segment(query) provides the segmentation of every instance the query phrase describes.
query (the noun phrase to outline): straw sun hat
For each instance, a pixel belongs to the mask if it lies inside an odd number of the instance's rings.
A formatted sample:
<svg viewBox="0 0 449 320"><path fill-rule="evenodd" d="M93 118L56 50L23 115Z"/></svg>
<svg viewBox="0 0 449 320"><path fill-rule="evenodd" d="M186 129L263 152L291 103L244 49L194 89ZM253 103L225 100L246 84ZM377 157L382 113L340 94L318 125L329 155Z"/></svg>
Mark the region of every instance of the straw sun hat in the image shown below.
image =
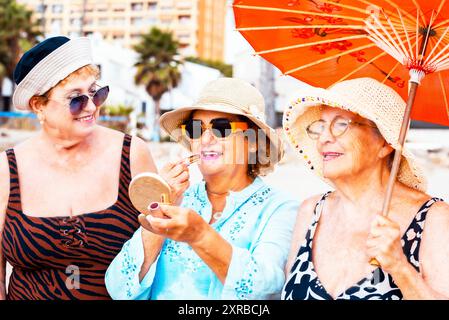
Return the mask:
<svg viewBox="0 0 449 320"><path fill-rule="evenodd" d="M14 107L20 110L30 110L29 101L33 95L41 95L48 91L73 72L82 67L93 63L90 40L85 37L70 39L63 36L59 36L49 38L36 45L25 53L18 63L14 71L14 81L17 85L12 100Z"/></svg>
<svg viewBox="0 0 449 320"><path fill-rule="evenodd" d="M297 98L286 109L283 116L283 127L288 141L306 165L318 175L331 185L330 181L323 178L322 167L322 157L316 149L316 142L307 136L306 127L314 121L320 119L320 106L324 105L343 109L357 114L374 122L384 138L393 148L398 149L398 138L406 104L400 96L391 88L371 78L359 78L340 82L328 89L316 88L310 88L301 90ZM426 190L426 181L421 169L417 165L410 151L404 147L397 180L412 188L422 191Z"/></svg>
<svg viewBox="0 0 449 320"><path fill-rule="evenodd" d="M180 108L163 114L160 119L160 125L173 139L190 149L190 142L181 132L180 127L190 116L193 111L200 110L214 111L244 116L260 128L271 141L271 147L270 151L271 157L271 166L264 171L269 172L273 167L281 158L283 154L282 141L280 137L275 130L266 124L265 115L265 106L264 99L260 92L254 87L248 83L240 79L223 77L215 80L207 84L201 91L198 99L193 105Z"/></svg>

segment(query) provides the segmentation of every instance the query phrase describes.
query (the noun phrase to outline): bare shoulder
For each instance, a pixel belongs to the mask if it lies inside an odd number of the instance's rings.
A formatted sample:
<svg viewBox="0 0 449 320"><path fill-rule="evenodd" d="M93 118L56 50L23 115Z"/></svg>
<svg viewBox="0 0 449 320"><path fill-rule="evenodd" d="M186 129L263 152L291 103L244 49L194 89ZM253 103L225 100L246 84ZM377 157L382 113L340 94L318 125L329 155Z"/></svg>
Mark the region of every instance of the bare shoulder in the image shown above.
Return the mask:
<svg viewBox="0 0 449 320"><path fill-rule="evenodd" d="M443 247L441 244L449 243L449 204L441 201L432 204L426 216L425 224L422 239L420 254L424 259L429 258L432 260L436 257L441 258L445 257L446 262L449 263L449 247L445 245Z"/></svg>
<svg viewBox="0 0 449 320"><path fill-rule="evenodd" d="M38 134L34 134L34 135L20 142L14 146L14 152L17 158L19 158L21 154L22 155L28 155L38 150L39 141L41 140ZM20 162L19 159L18 162Z"/></svg>
<svg viewBox="0 0 449 320"><path fill-rule="evenodd" d="M156 172L157 170L148 144L142 139L136 136L133 136L132 139L130 155L131 168L132 176L134 176L142 172Z"/></svg>
<svg viewBox="0 0 449 320"><path fill-rule="evenodd" d="M318 194L308 198L302 202L298 210L298 214L297 219L305 220L310 222L310 220L312 217L316 206L323 196L323 194Z"/></svg>
<svg viewBox="0 0 449 320"><path fill-rule="evenodd" d="M9 196L9 167L6 152L1 152L0 155L0 195L2 195L6 193L6 196Z"/></svg>
<svg viewBox="0 0 449 320"><path fill-rule="evenodd" d="M427 214L419 255L420 265L422 266L421 271L426 281L431 288L445 297L449 297L449 268L446 267L449 263L449 246L446 244L449 243L449 205L444 202L437 202L432 204Z"/></svg>
<svg viewBox="0 0 449 320"><path fill-rule="evenodd" d="M433 215L435 214L442 215L445 217L449 217L449 205L447 202L443 201L436 201L429 210L430 213L431 211Z"/></svg>
<svg viewBox="0 0 449 320"><path fill-rule="evenodd" d="M131 144L130 149L130 158L131 174L133 177L138 174L142 172L157 172L148 144L144 140L136 136L132 136ZM104 139L112 144L116 144L119 143L121 148L124 139L124 135L122 132L104 127L99 126L99 133Z"/></svg>
<svg viewBox="0 0 449 320"><path fill-rule="evenodd" d="M423 248L435 251L440 247L442 243L449 243L449 204L445 202L440 201L432 204L427 214L426 219L423 235ZM445 250L447 257L449 263L449 248Z"/></svg>
<svg viewBox="0 0 449 320"><path fill-rule="evenodd" d="M322 199L323 195L324 194L317 194L308 198L303 201L300 207L300 210L304 210L308 211L311 210L313 211L317 203Z"/></svg>
<svg viewBox="0 0 449 320"><path fill-rule="evenodd" d="M110 144L112 143L114 144L118 144L121 146L122 143L124 138L124 133L117 130L116 130L101 126L97 126L97 132L99 136L102 139L99 141L107 141L109 145Z"/></svg>
<svg viewBox="0 0 449 320"><path fill-rule="evenodd" d="M423 205L430 205L426 217L425 227L424 234L429 229L436 230L440 229L445 230L449 238L449 233L446 231L449 230L449 203L442 201L428 202L432 197L426 193L415 191L415 193L409 196L410 201L414 201L414 207L418 206L423 209Z"/></svg>
<svg viewBox="0 0 449 320"><path fill-rule="evenodd" d="M10 176L9 173L9 168L6 153L1 151L0 156L0 230L2 229L1 227L3 224L4 216L9 196L9 188L10 190L9 181Z"/></svg>
<svg viewBox="0 0 449 320"><path fill-rule="evenodd" d="M97 138L95 139L98 147L101 148L110 155L114 154L118 156L122 154L121 153L124 143L125 134L120 131L101 126L98 126L96 132ZM116 159L119 161L119 158ZM132 148L132 142L131 145Z"/></svg>
<svg viewBox="0 0 449 320"><path fill-rule="evenodd" d="M294 237L296 240L300 240L305 237L306 232L312 220L313 215L317 204L324 195L320 194L319 195L315 195L304 200L299 207L296 219L295 227L294 232Z"/></svg>
<svg viewBox="0 0 449 320"><path fill-rule="evenodd" d="M133 136L132 139L131 152L133 152L139 154L146 153L150 153L150 151L148 143L141 138L137 136Z"/></svg>
<svg viewBox="0 0 449 320"><path fill-rule="evenodd" d="M431 228L436 230L435 231L439 230L444 231L449 240L449 233L447 232L449 229L449 204L442 201L434 202L427 213L426 224L425 228L427 229Z"/></svg>

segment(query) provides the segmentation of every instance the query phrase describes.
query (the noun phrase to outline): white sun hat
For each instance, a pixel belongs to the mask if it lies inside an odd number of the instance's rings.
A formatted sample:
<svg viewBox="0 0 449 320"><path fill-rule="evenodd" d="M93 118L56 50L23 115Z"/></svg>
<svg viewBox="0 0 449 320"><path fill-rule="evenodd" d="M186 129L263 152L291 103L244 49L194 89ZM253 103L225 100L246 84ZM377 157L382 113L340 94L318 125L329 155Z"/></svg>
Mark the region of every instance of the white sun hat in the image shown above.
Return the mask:
<svg viewBox="0 0 449 320"><path fill-rule="evenodd" d="M316 148L316 141L309 137L306 130L307 126L316 120L320 119L321 113L319 107L323 105L338 108L352 112L374 122L385 140L395 149L399 148L398 139L406 105L403 99L391 88L372 78L359 78L340 82L327 89L312 87L299 91L295 100L291 102L284 112L283 117L283 128L288 141L305 165L312 170L329 184L333 184L323 177L322 165L323 160ZM397 180L410 187L425 192L427 185L423 171L418 165L412 153L404 146Z"/></svg>
<svg viewBox="0 0 449 320"><path fill-rule="evenodd" d="M92 53L90 40L86 37L70 39L62 36L58 36L46 39L29 50L22 56L14 71L14 81L17 85L14 92L12 101L14 107L20 110L30 110L29 101L34 95L42 95L52 88L72 73L82 67L93 63Z"/></svg>

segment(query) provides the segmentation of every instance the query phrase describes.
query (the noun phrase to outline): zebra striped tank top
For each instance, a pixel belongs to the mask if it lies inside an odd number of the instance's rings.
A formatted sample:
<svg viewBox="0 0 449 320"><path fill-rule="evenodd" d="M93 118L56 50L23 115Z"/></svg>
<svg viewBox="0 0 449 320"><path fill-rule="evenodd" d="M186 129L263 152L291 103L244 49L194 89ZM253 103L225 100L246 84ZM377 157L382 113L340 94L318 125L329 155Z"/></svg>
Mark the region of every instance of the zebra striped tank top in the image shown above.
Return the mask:
<svg viewBox="0 0 449 320"><path fill-rule="evenodd" d="M314 210L313 221L307 232L306 236L301 246L298 251L296 259L291 269L283 288L281 296L281 300L330 300L334 299L326 290L323 286L316 272L312 257L312 253L313 241L324 205L326 199L332 192L326 192L316 205ZM362 279L353 285L347 288L334 298L337 300L398 300L403 299L402 292L395 283L391 275L378 266L369 276ZM427 214L433 204L444 200L437 198L432 198L423 204L406 230L401 239L401 243L404 255L406 256L409 263L420 273L419 252L420 246Z"/></svg>
<svg viewBox="0 0 449 320"><path fill-rule="evenodd" d="M12 300L27 299L61 299L65 300L76 299L110 299L105 287L104 276L108 266L121 249L123 245L133 234L137 229L139 225L137 218L139 213L131 204L128 193L128 188L131 178L129 154L130 154L131 136L125 135L122 149L118 198L112 206L103 210L70 217L34 217L26 215L22 212L19 179L15 154L13 149L6 150L10 172L10 192L4 226L2 247L4 256L13 268L9 281L7 299Z"/></svg>

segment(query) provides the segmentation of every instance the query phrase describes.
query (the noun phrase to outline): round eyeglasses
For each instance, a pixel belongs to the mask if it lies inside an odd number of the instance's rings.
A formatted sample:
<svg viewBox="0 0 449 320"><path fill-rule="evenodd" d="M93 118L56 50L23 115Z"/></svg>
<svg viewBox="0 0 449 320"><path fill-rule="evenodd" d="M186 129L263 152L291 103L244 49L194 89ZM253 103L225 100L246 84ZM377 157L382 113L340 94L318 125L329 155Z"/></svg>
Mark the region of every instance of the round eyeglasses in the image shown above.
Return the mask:
<svg viewBox="0 0 449 320"><path fill-rule="evenodd" d="M343 135L348 129L352 125L366 126L377 129L378 128L374 125L359 122L339 116L338 116L332 120L329 126L330 132L333 137L339 137ZM326 128L327 122L321 119L313 122L306 128L307 133L310 138L317 141Z"/></svg>

